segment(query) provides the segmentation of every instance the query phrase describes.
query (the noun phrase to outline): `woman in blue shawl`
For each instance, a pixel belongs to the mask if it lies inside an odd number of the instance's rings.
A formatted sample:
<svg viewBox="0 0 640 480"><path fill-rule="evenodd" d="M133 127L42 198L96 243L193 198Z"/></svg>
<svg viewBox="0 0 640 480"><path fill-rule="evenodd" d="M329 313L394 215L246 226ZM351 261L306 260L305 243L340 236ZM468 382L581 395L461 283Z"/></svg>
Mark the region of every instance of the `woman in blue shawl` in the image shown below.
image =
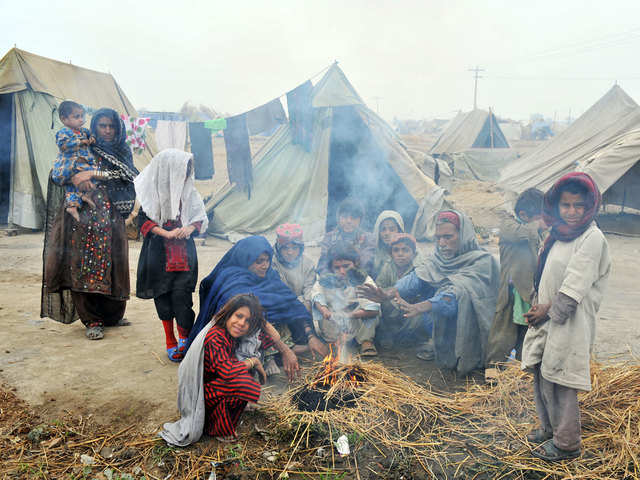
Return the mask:
<svg viewBox="0 0 640 480"><path fill-rule="evenodd" d="M266 319L275 326L287 324L292 334L295 345L306 345L310 337L315 336L311 315L288 286L283 283L278 274L271 266L273 250L266 238L259 236L251 236L240 241L229 250L206 278L201 281L199 290L200 302L200 311L189 338L189 346L197 335L208 323L216 312L224 306L227 301L235 295L251 293L257 296L266 313ZM283 351L284 370L289 374L293 367L292 362L297 366L297 361L292 351L287 348L286 355Z"/></svg>

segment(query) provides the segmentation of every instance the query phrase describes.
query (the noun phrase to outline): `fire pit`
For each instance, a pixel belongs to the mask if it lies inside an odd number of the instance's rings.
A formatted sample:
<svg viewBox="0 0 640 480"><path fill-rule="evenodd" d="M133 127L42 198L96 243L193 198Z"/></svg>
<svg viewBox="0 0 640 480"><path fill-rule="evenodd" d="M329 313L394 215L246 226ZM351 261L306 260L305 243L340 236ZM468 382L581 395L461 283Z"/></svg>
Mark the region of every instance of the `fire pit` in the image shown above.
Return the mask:
<svg viewBox="0 0 640 480"><path fill-rule="evenodd" d="M362 393L356 388L367 379L364 370L356 365L340 365L338 355L334 355L333 346L330 344L330 351L323 361L323 366L313 379L301 389L293 395L292 402L301 411L331 410L338 408L347 408L356 406L356 400Z"/></svg>

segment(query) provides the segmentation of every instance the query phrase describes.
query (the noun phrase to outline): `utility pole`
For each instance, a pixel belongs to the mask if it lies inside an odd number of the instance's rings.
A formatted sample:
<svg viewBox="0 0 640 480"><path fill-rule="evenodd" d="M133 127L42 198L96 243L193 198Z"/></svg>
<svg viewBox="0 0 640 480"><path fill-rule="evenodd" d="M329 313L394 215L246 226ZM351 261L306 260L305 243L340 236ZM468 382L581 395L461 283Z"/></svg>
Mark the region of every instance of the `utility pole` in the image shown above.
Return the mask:
<svg viewBox="0 0 640 480"><path fill-rule="evenodd" d="M485 71L485 70L476 66L475 68L471 68L467 70L473 72L474 72L474 110L477 109L477 87L478 79L484 77L480 76L479 77L479 72L481 72Z"/></svg>

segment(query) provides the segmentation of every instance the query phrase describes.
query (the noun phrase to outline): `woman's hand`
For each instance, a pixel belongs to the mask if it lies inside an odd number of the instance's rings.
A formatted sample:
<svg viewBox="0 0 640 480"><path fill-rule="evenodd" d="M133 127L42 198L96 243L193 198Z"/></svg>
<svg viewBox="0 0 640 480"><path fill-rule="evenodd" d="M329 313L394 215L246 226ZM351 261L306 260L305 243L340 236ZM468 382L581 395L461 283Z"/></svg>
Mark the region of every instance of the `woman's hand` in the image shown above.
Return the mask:
<svg viewBox="0 0 640 480"><path fill-rule="evenodd" d="M543 324L549 319L548 314L551 304L538 304L532 306L528 312L523 315L528 323L529 327L537 327Z"/></svg>
<svg viewBox="0 0 640 480"><path fill-rule="evenodd" d="M78 173L72 176L71 179L72 184L80 191L90 191L96 188L95 184L91 181L96 172L95 170L87 170Z"/></svg>
<svg viewBox="0 0 640 480"><path fill-rule="evenodd" d="M315 361L315 355L318 354L322 358L326 357L329 354L328 347L314 334L308 336L308 345L314 359Z"/></svg>

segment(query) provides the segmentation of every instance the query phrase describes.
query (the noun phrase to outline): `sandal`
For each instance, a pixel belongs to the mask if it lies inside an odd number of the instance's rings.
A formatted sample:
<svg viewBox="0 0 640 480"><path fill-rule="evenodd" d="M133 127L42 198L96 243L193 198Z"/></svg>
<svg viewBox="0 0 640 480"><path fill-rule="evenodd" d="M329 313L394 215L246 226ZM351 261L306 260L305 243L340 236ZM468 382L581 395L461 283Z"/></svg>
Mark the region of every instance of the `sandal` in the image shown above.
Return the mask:
<svg viewBox="0 0 640 480"><path fill-rule="evenodd" d="M180 352L178 347L176 346L177 347L167 348L167 354L170 361L178 363L183 359L183 354Z"/></svg>
<svg viewBox="0 0 640 480"><path fill-rule="evenodd" d="M116 322L115 326L117 327L126 326L130 326L131 324L131 322L127 319L123 317L124 318L122 318Z"/></svg>
<svg viewBox="0 0 640 480"><path fill-rule="evenodd" d="M184 355L186 352L186 346L188 339L186 338L179 338L178 341L178 349L180 353Z"/></svg>
<svg viewBox="0 0 640 480"><path fill-rule="evenodd" d="M417 353L416 352L416 357L424 361L433 361L435 358L435 353L432 351L428 351L424 350Z"/></svg>
<svg viewBox="0 0 640 480"><path fill-rule="evenodd" d="M364 357L373 357L378 355L377 349L373 343L369 341L365 341L361 343L360 351L360 355Z"/></svg>
<svg viewBox="0 0 640 480"><path fill-rule="evenodd" d="M95 323L87 325L85 334L88 339L93 340L99 340L104 338L104 329L102 324Z"/></svg>
<svg viewBox="0 0 640 480"><path fill-rule="evenodd" d="M573 450L566 450L556 447L552 439L549 439L532 450L532 456L551 462L559 461L576 458L581 455L581 449Z"/></svg>
<svg viewBox="0 0 640 480"><path fill-rule="evenodd" d="M541 428L536 428L526 435L526 438L529 443L537 444L541 444L550 439L554 437L552 433Z"/></svg>

